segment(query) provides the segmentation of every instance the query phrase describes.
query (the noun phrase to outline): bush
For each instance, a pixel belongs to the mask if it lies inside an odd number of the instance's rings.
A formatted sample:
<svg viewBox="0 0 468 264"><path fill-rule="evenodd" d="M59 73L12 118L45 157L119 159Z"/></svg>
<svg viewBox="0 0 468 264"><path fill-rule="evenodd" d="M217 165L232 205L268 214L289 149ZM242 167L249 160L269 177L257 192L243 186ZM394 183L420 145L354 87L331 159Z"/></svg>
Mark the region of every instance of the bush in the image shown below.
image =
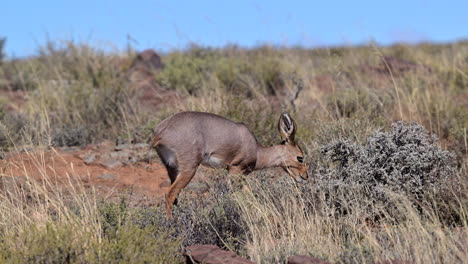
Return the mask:
<svg viewBox="0 0 468 264"><path fill-rule="evenodd" d="M143 228L133 225L124 225L115 232L108 235L104 240L100 248L100 254L93 254L94 259L90 260L95 263L180 263L184 263L181 254L180 242L172 237L169 232L165 231L160 227L155 226Z"/></svg>
<svg viewBox="0 0 468 264"><path fill-rule="evenodd" d="M0 65L5 57L4 49L6 41L6 38L0 38Z"/></svg>
<svg viewBox="0 0 468 264"><path fill-rule="evenodd" d="M143 208L139 207L135 208L129 206L127 197L122 196L119 203L102 203L99 207L99 211L101 219L102 230L105 236L111 237L119 233L122 227L127 227L136 228L144 230L164 230L174 240L180 241L180 246L187 246L197 244L212 244L232 250L242 251L242 247L246 238L246 232L241 219L240 210L233 196L237 188L232 186L228 179L232 178L225 173L217 172L213 179L209 181L209 193L202 195L188 194L188 190L184 190L179 197L178 205L173 208L173 220L167 219L164 206L160 206Z"/></svg>
<svg viewBox="0 0 468 264"><path fill-rule="evenodd" d="M178 240L171 238L168 233L155 227L141 229L136 226L121 226L117 231L110 233L99 241L93 232L78 232L69 224L59 224L50 222L44 227L33 226L13 238L8 238L8 243L2 243L0 247L0 259L6 263L88 263L182 263L181 253Z"/></svg>
<svg viewBox="0 0 468 264"><path fill-rule="evenodd" d="M44 227L33 226L23 231L27 231L9 239L10 244L3 244L0 256L2 260L8 263L76 263L85 258L85 250L89 245L89 241L87 241L86 236L82 236L72 232L71 226L59 226L48 224Z"/></svg>
<svg viewBox="0 0 468 264"><path fill-rule="evenodd" d="M3 111L1 104L0 106L0 149L3 151L7 151L16 144L20 145L28 123L24 116L18 113L10 112Z"/></svg>
<svg viewBox="0 0 468 264"><path fill-rule="evenodd" d="M215 61L212 53L207 54L203 53L204 54L187 55L179 53L174 53L169 55L164 61L165 66L158 78L158 82L164 87L193 95L199 94L203 87L209 73L213 71Z"/></svg>
<svg viewBox="0 0 468 264"><path fill-rule="evenodd" d="M132 218L132 222L142 227L151 226L162 226L166 230L173 230L172 236L181 238L183 247L195 244L212 244L232 250L241 251L246 238L246 232L241 219L240 209L233 198L234 191L228 182L226 173L219 173L222 175L211 181L209 193L203 196L193 197L192 195L188 198L183 191L180 197L179 205L174 207L173 215L175 219L171 220L166 219L165 211L162 207L150 208L143 210L139 210Z"/></svg>
<svg viewBox="0 0 468 264"><path fill-rule="evenodd" d="M83 127L66 127L61 129L57 128L55 132L52 135L52 145L60 147L65 146L83 146L89 144L93 142L95 133L91 127L91 129Z"/></svg>
<svg viewBox="0 0 468 264"><path fill-rule="evenodd" d="M454 161L454 155L441 149L436 143L436 137L430 137L427 131L416 123L408 124L401 122L393 123L391 132L378 132L368 137L366 146L358 145L345 140L332 143L322 148L321 152L329 159L339 164L330 176L336 179L363 184L368 184L374 188L386 187L395 192L403 192L411 197L420 198L425 193L445 185L456 173L456 167Z"/></svg>
<svg viewBox="0 0 468 264"><path fill-rule="evenodd" d="M376 132L368 137L366 144L358 144L346 139L336 140L322 147L321 152L324 156L323 166L318 168L317 176L319 184L328 185L328 190L339 191L345 196L341 198L348 199L347 204L334 204L344 213L349 213L356 205L350 197L358 193L364 196L354 201L362 206L364 202L374 206L379 205L383 208L390 209L389 204L395 194L402 194L416 204L426 203L428 197L442 193L456 178L457 173L454 155L447 151L443 151L436 143L436 137L431 137L425 129L416 123L409 124L402 122L392 124L392 129L388 132Z"/></svg>

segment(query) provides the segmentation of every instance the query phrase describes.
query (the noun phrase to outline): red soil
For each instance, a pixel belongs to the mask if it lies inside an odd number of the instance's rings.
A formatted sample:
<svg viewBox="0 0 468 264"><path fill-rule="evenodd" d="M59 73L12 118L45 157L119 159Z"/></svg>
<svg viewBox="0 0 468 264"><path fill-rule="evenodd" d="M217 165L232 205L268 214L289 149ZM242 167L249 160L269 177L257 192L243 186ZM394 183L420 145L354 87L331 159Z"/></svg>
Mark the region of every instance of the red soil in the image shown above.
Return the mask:
<svg viewBox="0 0 468 264"><path fill-rule="evenodd" d="M115 168L106 168L98 163L86 164L81 157L89 152L89 147L82 149L78 149L39 151L15 153L10 153L5 160L0 161L1 174L8 177L30 177L39 181L47 179L53 184L66 187L71 185L69 179L77 181L87 188L94 187L98 196L106 198L118 196L118 192L132 187L133 193L152 203L158 202L163 199L166 186L170 183L165 168L159 163L156 160L150 163L142 162L137 162L133 164L128 164ZM91 146L95 151L103 152L107 151L106 147L101 147Z"/></svg>

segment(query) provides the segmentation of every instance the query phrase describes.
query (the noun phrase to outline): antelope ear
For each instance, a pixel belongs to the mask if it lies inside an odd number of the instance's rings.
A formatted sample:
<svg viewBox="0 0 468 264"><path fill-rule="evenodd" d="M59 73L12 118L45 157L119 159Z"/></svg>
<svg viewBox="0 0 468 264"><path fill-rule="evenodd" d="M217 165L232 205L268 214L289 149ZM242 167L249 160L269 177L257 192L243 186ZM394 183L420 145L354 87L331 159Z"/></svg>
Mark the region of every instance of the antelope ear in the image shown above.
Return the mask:
<svg viewBox="0 0 468 264"><path fill-rule="evenodd" d="M290 116L287 112L283 112L280 117L278 124L278 129L282 140L290 144L295 144L294 139L296 131L296 124L295 122Z"/></svg>

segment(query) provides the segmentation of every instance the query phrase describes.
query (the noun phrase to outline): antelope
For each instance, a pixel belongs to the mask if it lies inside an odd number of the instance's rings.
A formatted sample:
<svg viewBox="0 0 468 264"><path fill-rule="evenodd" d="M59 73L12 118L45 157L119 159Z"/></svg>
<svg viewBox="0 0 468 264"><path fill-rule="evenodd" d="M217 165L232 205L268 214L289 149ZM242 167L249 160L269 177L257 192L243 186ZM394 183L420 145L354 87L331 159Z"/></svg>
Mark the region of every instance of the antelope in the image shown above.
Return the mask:
<svg viewBox="0 0 468 264"><path fill-rule="evenodd" d="M304 161L304 153L294 140L297 127L295 122L286 111L280 115L278 126L279 133L282 140L281 144L269 147L260 145L253 134L245 124L235 122L214 114L201 112L181 112L171 116L159 123L155 130L150 146L155 149L162 162L167 170L171 183L165 195L165 206L167 217L172 220L172 208L178 195L185 186L191 181L200 165L216 168L223 168L228 170L229 174L248 174L253 171L273 167L282 167L297 183L308 179L307 167Z"/></svg>

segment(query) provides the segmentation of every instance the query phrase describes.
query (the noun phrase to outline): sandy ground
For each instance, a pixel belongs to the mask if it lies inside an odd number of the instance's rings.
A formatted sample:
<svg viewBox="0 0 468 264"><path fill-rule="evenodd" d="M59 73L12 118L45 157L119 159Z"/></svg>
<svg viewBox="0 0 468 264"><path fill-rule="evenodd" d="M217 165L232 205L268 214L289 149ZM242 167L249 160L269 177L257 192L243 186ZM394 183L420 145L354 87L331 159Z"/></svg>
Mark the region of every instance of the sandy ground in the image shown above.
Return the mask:
<svg viewBox="0 0 468 264"><path fill-rule="evenodd" d="M22 179L29 177L41 182L47 181L53 186L67 187L80 185L90 190L95 190L99 197L106 199L118 197L123 192L130 192L141 200L151 204L158 203L163 200L165 191L169 185L169 181L166 170L157 157L154 157L150 160L142 161L134 158L135 152L149 151L145 149L130 149L134 146L127 146L130 150L115 151L114 146L108 142L97 145L90 145L83 148L72 148L52 149L44 151L39 150L8 153L5 159L0 161L1 176ZM130 158L134 159L130 162L124 160Z"/></svg>

